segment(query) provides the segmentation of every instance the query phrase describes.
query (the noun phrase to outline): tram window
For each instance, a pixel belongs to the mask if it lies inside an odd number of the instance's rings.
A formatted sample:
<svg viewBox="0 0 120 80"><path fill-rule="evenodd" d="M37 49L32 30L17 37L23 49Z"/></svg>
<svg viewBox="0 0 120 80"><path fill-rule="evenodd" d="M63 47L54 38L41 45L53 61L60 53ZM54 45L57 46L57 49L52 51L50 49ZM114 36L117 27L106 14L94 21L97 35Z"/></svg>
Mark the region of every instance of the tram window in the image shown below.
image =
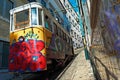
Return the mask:
<svg viewBox="0 0 120 80"><path fill-rule="evenodd" d="M67 43L67 38L65 33L65 40Z"/></svg>
<svg viewBox="0 0 120 80"><path fill-rule="evenodd" d="M63 33L63 38L65 41L65 33Z"/></svg>
<svg viewBox="0 0 120 80"><path fill-rule="evenodd" d="M60 30L60 36L61 38L61 34L62 32L60 28Z"/></svg>
<svg viewBox="0 0 120 80"><path fill-rule="evenodd" d="M70 38L68 36L68 42L70 45Z"/></svg>
<svg viewBox="0 0 120 80"><path fill-rule="evenodd" d="M14 30L13 29L13 15L10 15L10 22L11 20L10 25L10 31Z"/></svg>
<svg viewBox="0 0 120 80"><path fill-rule="evenodd" d="M72 39L70 39L70 43L72 46Z"/></svg>
<svg viewBox="0 0 120 80"><path fill-rule="evenodd" d="M68 36L66 34L66 41L68 44Z"/></svg>
<svg viewBox="0 0 120 80"><path fill-rule="evenodd" d="M48 30L49 26L48 21L48 16L45 16L45 26Z"/></svg>
<svg viewBox="0 0 120 80"><path fill-rule="evenodd" d="M60 36L60 28L58 26L58 36Z"/></svg>
<svg viewBox="0 0 120 80"><path fill-rule="evenodd" d="M54 22L53 24L54 30L54 34L57 35L58 35L58 31L57 26Z"/></svg>
<svg viewBox="0 0 120 80"><path fill-rule="evenodd" d="M64 32L64 40L66 40L66 34Z"/></svg>
<svg viewBox="0 0 120 80"><path fill-rule="evenodd" d="M66 35L67 37L66 33L64 37L65 41L67 41L67 39Z"/></svg>
<svg viewBox="0 0 120 80"><path fill-rule="evenodd" d="M58 27L56 27L56 35L58 35Z"/></svg>
<svg viewBox="0 0 120 80"><path fill-rule="evenodd" d="M35 8L31 8L31 12L32 16L31 17L31 21L32 25L37 25L37 9Z"/></svg>
<svg viewBox="0 0 120 80"><path fill-rule="evenodd" d="M52 31L52 26L50 25L51 23L50 24L50 19L46 14L45 17L45 28L46 28L51 31Z"/></svg>
<svg viewBox="0 0 120 80"><path fill-rule="evenodd" d="M56 25L57 24L53 23L54 30L54 34L56 34Z"/></svg>
<svg viewBox="0 0 120 80"><path fill-rule="evenodd" d="M63 40L63 31L61 31L61 37Z"/></svg>
<svg viewBox="0 0 120 80"><path fill-rule="evenodd" d="M69 43L71 47L71 38L69 38Z"/></svg>
<svg viewBox="0 0 120 80"><path fill-rule="evenodd" d="M23 28L29 25L29 10L28 9L17 13L16 12L15 19L15 29L18 29ZM21 16L22 16L22 17L21 18Z"/></svg>
<svg viewBox="0 0 120 80"><path fill-rule="evenodd" d="M52 23L50 23L49 29L52 33Z"/></svg>
<svg viewBox="0 0 120 80"><path fill-rule="evenodd" d="M61 38L61 28L59 34L60 36Z"/></svg>
<svg viewBox="0 0 120 80"><path fill-rule="evenodd" d="M38 11L39 17L39 25L42 25L42 10L39 9Z"/></svg>

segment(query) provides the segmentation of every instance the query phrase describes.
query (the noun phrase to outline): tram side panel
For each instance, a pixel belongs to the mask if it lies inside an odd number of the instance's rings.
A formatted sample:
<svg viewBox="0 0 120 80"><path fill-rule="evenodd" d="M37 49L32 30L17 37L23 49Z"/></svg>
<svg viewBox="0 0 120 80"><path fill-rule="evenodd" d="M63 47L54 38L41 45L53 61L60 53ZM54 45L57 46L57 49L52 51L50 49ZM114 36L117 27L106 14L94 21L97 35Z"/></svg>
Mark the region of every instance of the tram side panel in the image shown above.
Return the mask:
<svg viewBox="0 0 120 80"><path fill-rule="evenodd" d="M73 55L72 48L72 47L69 42L68 42L64 39L58 35L57 35L54 33L52 33L51 41L50 41L49 45L46 49L47 51L47 57L53 59L65 59L67 54L68 55L70 56Z"/></svg>
<svg viewBox="0 0 120 80"><path fill-rule="evenodd" d="M47 56L48 58L55 59L64 59L65 57L65 47L64 49L65 44L63 40L58 36L53 33L51 39L49 46L47 49L47 54L48 52Z"/></svg>

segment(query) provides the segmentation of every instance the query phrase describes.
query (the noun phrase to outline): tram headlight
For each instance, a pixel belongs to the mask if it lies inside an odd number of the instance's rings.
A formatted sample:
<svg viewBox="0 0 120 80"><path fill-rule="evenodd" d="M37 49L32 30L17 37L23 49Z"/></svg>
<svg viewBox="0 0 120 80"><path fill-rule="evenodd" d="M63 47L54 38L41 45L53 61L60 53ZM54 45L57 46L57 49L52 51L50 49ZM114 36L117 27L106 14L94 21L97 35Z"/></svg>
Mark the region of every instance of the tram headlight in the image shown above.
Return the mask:
<svg viewBox="0 0 120 80"><path fill-rule="evenodd" d="M21 42L22 42L26 39L22 36L20 36L18 40Z"/></svg>

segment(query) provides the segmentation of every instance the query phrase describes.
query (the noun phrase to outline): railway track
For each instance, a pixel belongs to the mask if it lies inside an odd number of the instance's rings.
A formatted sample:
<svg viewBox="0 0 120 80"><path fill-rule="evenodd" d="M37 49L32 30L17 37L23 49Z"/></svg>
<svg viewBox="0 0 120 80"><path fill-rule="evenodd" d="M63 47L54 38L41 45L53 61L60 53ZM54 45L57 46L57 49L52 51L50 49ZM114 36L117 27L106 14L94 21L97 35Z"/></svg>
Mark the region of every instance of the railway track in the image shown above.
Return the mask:
<svg viewBox="0 0 120 80"><path fill-rule="evenodd" d="M59 80L62 76L63 74L64 76L64 74L68 68L69 68L72 63L74 59L63 69L63 70L58 76L55 80Z"/></svg>
<svg viewBox="0 0 120 80"><path fill-rule="evenodd" d="M55 78L50 78L50 80L59 80L62 76L62 74L63 76L66 71L70 66L73 62L75 58L78 54L75 54L75 55L71 61L66 64L66 66L61 69L59 69L59 70L54 72L54 75L56 76L52 76Z"/></svg>
<svg viewBox="0 0 120 80"><path fill-rule="evenodd" d="M28 77L25 79L23 80L59 80L60 79L62 75L64 75L65 72L70 66L77 55L76 53L75 55L71 61L66 64L66 66L58 68L53 71L45 71L42 73L33 73L33 75L29 77ZM33 76L33 77L32 78L32 76Z"/></svg>

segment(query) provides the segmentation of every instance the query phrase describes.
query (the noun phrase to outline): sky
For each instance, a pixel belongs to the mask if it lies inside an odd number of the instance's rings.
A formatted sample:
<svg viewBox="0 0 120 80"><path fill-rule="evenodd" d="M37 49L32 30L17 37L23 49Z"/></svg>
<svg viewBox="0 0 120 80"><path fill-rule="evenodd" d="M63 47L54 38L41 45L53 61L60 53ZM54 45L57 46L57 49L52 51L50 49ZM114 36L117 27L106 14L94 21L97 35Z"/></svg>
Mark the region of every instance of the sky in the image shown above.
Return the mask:
<svg viewBox="0 0 120 80"><path fill-rule="evenodd" d="M73 7L76 7L76 8L73 9L77 12L78 12L78 7L75 6L77 6L77 0L69 0L69 1Z"/></svg>
<svg viewBox="0 0 120 80"><path fill-rule="evenodd" d="M77 4L78 0L69 0L69 1L72 5L74 7L78 6L78 2ZM78 12L79 8L78 10L78 7L73 9L77 12ZM82 2L83 3L84 3L88 0L81 0Z"/></svg>

